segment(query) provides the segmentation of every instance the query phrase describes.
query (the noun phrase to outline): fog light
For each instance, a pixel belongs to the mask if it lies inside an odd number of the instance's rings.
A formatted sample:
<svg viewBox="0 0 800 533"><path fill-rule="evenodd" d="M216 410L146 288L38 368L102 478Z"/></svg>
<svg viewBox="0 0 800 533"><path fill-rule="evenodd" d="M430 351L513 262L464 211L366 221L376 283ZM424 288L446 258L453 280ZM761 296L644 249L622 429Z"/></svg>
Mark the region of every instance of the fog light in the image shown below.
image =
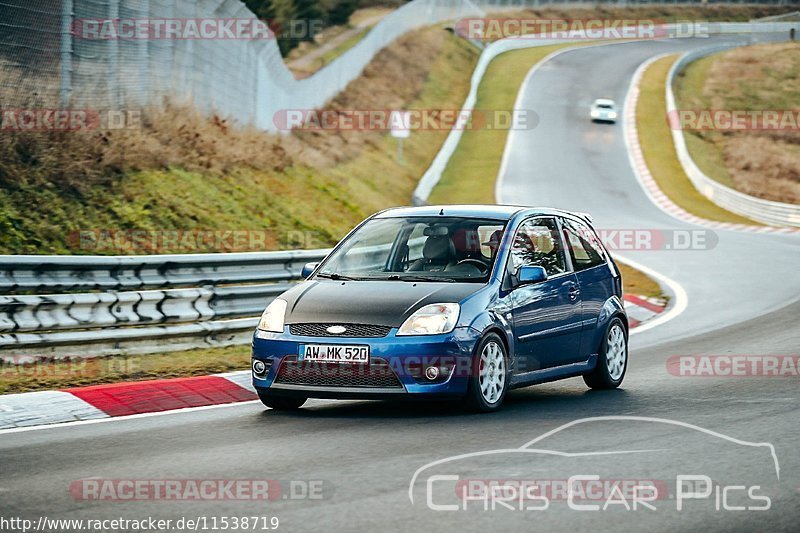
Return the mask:
<svg viewBox="0 0 800 533"><path fill-rule="evenodd" d="M253 373L260 376L265 374L267 370L267 366L263 361L259 360L254 360L252 365Z"/></svg>
<svg viewBox="0 0 800 533"><path fill-rule="evenodd" d="M428 366L425 371L425 375L427 379L432 381L437 379L439 376L440 372L438 367L434 366Z"/></svg>

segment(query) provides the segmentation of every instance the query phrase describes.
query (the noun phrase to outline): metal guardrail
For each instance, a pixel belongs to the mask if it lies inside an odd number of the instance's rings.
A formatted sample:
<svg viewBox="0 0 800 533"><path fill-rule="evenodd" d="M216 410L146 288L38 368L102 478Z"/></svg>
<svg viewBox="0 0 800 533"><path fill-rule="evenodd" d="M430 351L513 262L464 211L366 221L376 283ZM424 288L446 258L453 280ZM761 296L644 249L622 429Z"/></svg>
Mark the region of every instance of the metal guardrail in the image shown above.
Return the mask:
<svg viewBox="0 0 800 533"><path fill-rule="evenodd" d="M211 254L187 254L140 256L18 256L12 255L0 256L0 293L87 290L119 290L168 288L241 283L271 282L298 279L303 264L319 259L324 250Z"/></svg>
<svg viewBox="0 0 800 533"><path fill-rule="evenodd" d="M0 358L7 359L19 356L90 356L107 354L145 352L160 348L169 349L222 345L245 342L255 325L258 317L270 300L288 288L291 282L299 279L303 264L321 260L330 250L304 250L285 252L145 256L0 256L0 346Z"/></svg>
<svg viewBox="0 0 800 533"><path fill-rule="evenodd" d="M732 212L769 225L778 226L800 227L800 205L771 201L751 196L724 185L706 175L696 164L689 153L683 131L679 128L672 128L672 136L677 156L686 174L696 189L704 196L716 204ZM712 54L733 48L739 45L709 47L683 54L670 68L666 81L666 105L668 113L677 110L677 105L673 89L674 79L689 63Z"/></svg>

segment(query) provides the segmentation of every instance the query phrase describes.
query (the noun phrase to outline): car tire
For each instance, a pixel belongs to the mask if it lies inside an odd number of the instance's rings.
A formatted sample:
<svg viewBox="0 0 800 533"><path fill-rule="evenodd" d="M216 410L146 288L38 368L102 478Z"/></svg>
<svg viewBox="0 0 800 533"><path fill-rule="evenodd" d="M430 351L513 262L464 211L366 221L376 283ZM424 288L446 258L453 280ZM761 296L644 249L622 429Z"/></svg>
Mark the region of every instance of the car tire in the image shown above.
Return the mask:
<svg viewBox="0 0 800 533"><path fill-rule="evenodd" d="M593 370L583 376L586 385L593 389L613 389L620 386L627 370L628 358L628 336L627 329L620 318L614 318L610 322L602 341L596 366Z"/></svg>
<svg viewBox="0 0 800 533"><path fill-rule="evenodd" d="M510 376L507 351L501 338L495 333L489 333L481 339L476 348L468 381L466 404L469 410L479 412L490 412L499 409L503 402L507 391Z"/></svg>
<svg viewBox="0 0 800 533"><path fill-rule="evenodd" d="M258 392L258 397L265 406L275 410L288 411L299 409L307 400L307 398L290 396L277 396L262 392Z"/></svg>

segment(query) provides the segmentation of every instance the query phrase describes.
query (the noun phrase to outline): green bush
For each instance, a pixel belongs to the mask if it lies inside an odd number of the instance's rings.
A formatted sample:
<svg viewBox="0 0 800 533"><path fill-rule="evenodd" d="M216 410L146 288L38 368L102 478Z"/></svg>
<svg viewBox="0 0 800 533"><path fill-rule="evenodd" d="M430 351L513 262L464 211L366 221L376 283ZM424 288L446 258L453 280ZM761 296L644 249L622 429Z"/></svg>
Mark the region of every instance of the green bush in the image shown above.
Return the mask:
<svg viewBox="0 0 800 533"><path fill-rule="evenodd" d="M244 0L245 4L258 18L268 21L270 26L278 35L278 43L281 53L285 56L303 41L311 41L315 37L314 32L325 26L331 26L347 24L353 12L358 8L380 6L397 7L405 2L405 0ZM288 29L293 23L297 23L301 26L310 30L306 32L289 32ZM321 25L315 22L321 20Z"/></svg>

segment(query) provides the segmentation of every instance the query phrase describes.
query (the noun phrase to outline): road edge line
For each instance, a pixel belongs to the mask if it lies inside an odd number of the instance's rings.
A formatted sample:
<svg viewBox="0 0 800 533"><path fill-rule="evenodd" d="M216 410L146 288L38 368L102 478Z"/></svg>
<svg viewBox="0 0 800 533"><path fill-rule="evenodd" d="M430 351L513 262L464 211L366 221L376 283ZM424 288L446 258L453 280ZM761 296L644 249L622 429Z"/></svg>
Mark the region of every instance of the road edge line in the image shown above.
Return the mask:
<svg viewBox="0 0 800 533"><path fill-rule="evenodd" d="M670 300L665 310L654 318L638 326L630 331L629 335L641 333L670 321L684 312L688 307L688 295L685 289L679 283L649 267L623 256L615 255L614 259L633 268L634 268L655 279L670 292Z"/></svg>

